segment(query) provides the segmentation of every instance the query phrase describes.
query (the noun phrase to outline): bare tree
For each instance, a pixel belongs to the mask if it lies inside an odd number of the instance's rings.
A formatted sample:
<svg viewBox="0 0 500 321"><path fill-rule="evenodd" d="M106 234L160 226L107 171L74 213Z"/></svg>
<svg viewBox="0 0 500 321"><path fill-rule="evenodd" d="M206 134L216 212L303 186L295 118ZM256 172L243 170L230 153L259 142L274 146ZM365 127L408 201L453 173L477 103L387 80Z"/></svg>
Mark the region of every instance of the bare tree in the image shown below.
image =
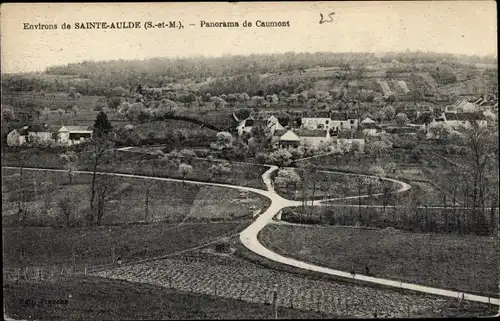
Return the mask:
<svg viewBox="0 0 500 321"><path fill-rule="evenodd" d="M486 176L488 167L492 159L494 159L495 148L499 148L495 145L494 134L484 127L474 125L464 130L463 129L465 146L466 146L469 152L465 156L470 167L470 171L472 178L472 199L473 219L477 225L480 218L476 213L476 209L483 208L482 216L484 216L485 192L487 181Z"/></svg>
<svg viewBox="0 0 500 321"><path fill-rule="evenodd" d="M71 185L74 177L76 174L77 167L78 161L78 157L76 153L72 151L67 151L67 152L60 155L60 158L63 164L63 166L68 177L69 184Z"/></svg>
<svg viewBox="0 0 500 321"><path fill-rule="evenodd" d="M25 194L24 183L24 168L26 167L29 157L29 152L25 150L21 150L17 155L17 159L19 167L19 177L18 200L18 220L21 220L21 215L24 214L24 218L26 215L26 208L24 208L24 203L26 198Z"/></svg>
<svg viewBox="0 0 500 321"><path fill-rule="evenodd" d="M71 215L77 207L78 199L79 196L76 194L70 189L68 189L57 202L57 204L61 211L65 219L66 225L68 227L70 227Z"/></svg>
<svg viewBox="0 0 500 321"><path fill-rule="evenodd" d="M119 192L121 192L117 189L117 185L110 175L104 174L99 176L96 182L96 203L95 207L97 214L97 219L96 224L101 226L103 215L104 217L106 203L113 197L116 197Z"/></svg>
<svg viewBox="0 0 500 321"><path fill-rule="evenodd" d="M98 167L113 156L113 152L112 148L114 144L108 140L104 137L94 137L90 143L84 151L85 157L89 160L92 172L92 181L91 185L90 206L89 221L91 225L94 219L95 209L96 180L97 175Z"/></svg>

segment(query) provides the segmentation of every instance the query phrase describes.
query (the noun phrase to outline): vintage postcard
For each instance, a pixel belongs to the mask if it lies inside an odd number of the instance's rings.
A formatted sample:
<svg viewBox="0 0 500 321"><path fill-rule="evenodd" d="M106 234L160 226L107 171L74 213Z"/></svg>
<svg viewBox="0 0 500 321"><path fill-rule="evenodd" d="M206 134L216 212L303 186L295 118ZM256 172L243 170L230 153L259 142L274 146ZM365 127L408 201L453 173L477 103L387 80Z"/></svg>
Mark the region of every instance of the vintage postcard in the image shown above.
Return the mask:
<svg viewBox="0 0 500 321"><path fill-rule="evenodd" d="M482 317L499 315L500 271L497 10L494 1L408 1L134 3L5 3L0 6L1 38L2 216L4 320L84 320L386 318Z"/></svg>

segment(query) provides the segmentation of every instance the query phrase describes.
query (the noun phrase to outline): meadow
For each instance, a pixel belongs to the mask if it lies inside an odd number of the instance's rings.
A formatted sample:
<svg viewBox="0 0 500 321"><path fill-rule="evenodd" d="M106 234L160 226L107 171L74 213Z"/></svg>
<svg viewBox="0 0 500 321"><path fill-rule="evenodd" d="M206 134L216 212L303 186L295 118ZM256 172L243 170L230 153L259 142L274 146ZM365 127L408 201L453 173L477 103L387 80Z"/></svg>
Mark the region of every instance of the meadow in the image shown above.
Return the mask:
<svg viewBox="0 0 500 321"><path fill-rule="evenodd" d="M16 319L57 320L119 320L132 319L136 320L189 319L264 319L273 317L273 307L269 305L248 302L230 298L216 297L204 294L191 293L176 289L169 289L159 286L95 277L80 277L76 278L62 278L56 281L43 281L24 283L10 283L4 284L4 292L5 314ZM329 314L279 307L279 314L282 318L293 319L318 319L329 318ZM50 305L41 303L42 299L49 300L67 300L67 304ZM34 298L35 301L26 301ZM33 302L39 303L33 306Z"/></svg>
<svg viewBox="0 0 500 321"><path fill-rule="evenodd" d="M254 212L264 210L269 201L262 196L250 193L242 195L238 190L216 187L127 177L99 176L98 180L105 180L110 192L106 193L105 212L102 219L102 225L114 225L144 222L165 222L169 223L215 221L253 218ZM90 209L90 190L92 174L78 174L72 180L70 185L65 173L24 170L22 187L22 199L19 191L20 177L18 170L3 169L2 217L4 226L15 226L20 224L17 213L20 200L27 216L22 219L22 226L85 226L85 216ZM69 223L65 218L63 209L70 209Z"/></svg>
<svg viewBox="0 0 500 321"><path fill-rule="evenodd" d="M500 259L497 242L492 237L462 236L408 233L399 231L327 226L323 227L276 225L269 225L259 234L259 238L265 246L283 255L344 271L350 271L354 269L357 273L366 274L365 268L367 265L371 273L377 277L404 281L442 288L460 290L498 296L498 263Z"/></svg>

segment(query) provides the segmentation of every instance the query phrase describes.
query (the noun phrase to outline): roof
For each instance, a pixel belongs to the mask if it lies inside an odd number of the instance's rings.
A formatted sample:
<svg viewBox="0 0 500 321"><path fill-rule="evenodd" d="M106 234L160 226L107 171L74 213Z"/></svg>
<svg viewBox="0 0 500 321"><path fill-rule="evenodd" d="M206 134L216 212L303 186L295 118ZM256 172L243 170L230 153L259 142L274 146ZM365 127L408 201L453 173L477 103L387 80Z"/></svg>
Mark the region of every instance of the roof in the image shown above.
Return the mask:
<svg viewBox="0 0 500 321"><path fill-rule="evenodd" d="M475 107L475 105L474 104L469 102L465 100L457 100L451 105L456 108L469 109L474 109Z"/></svg>
<svg viewBox="0 0 500 321"><path fill-rule="evenodd" d="M267 120L263 119L253 119L247 118L245 121L245 127L249 127L258 126L267 127Z"/></svg>
<svg viewBox="0 0 500 321"><path fill-rule="evenodd" d="M27 131L28 132L45 132L47 131L47 127L44 126L39 124L36 124L28 126Z"/></svg>
<svg viewBox="0 0 500 321"><path fill-rule="evenodd" d="M24 126L15 130L20 134L18 135L25 136L28 134L27 128L28 130L28 126Z"/></svg>
<svg viewBox="0 0 500 321"><path fill-rule="evenodd" d="M278 118L277 118L273 115L272 115L266 120L269 122L278 122Z"/></svg>
<svg viewBox="0 0 500 321"><path fill-rule="evenodd" d="M374 123L364 123L362 126L363 129L379 129L381 128Z"/></svg>
<svg viewBox="0 0 500 321"><path fill-rule="evenodd" d="M355 112L349 112L348 115L348 119L358 119L358 114Z"/></svg>
<svg viewBox="0 0 500 321"><path fill-rule="evenodd" d="M312 130L304 129L300 129L296 131L296 134L300 137L326 137L327 133L327 130Z"/></svg>
<svg viewBox="0 0 500 321"><path fill-rule="evenodd" d="M335 121L345 121L349 118L347 118L347 113L343 112L335 112L331 114L331 119Z"/></svg>
<svg viewBox="0 0 500 321"><path fill-rule="evenodd" d="M328 111L316 111L312 112L304 113L303 118L330 118L330 112Z"/></svg>
<svg viewBox="0 0 500 321"><path fill-rule="evenodd" d="M453 121L458 120L457 114L455 113L445 113L445 119L448 121Z"/></svg>
<svg viewBox="0 0 500 321"><path fill-rule="evenodd" d="M44 131L54 133L59 132L59 130L64 126L60 125L52 125L50 126Z"/></svg>
<svg viewBox="0 0 500 321"><path fill-rule="evenodd" d="M339 131L337 137L339 139L364 139L364 135L362 132L356 131Z"/></svg>
<svg viewBox="0 0 500 321"><path fill-rule="evenodd" d="M278 136L280 137L285 134L288 130L286 129L276 129L273 134L273 136Z"/></svg>
<svg viewBox="0 0 500 321"><path fill-rule="evenodd" d="M288 141L300 141L300 139L293 131L289 130L279 138L281 139L279 140Z"/></svg>
<svg viewBox="0 0 500 321"><path fill-rule="evenodd" d="M368 117L361 121L362 124L372 123L375 124L375 121L374 121Z"/></svg>
<svg viewBox="0 0 500 321"><path fill-rule="evenodd" d="M66 127L70 132L87 131L93 131L93 130L92 126L63 126Z"/></svg>
<svg viewBox="0 0 500 321"><path fill-rule="evenodd" d="M393 134L412 133L414 133L418 131L418 127L405 126L403 127L390 127L386 129L387 132Z"/></svg>
<svg viewBox="0 0 500 321"><path fill-rule="evenodd" d="M457 113L456 116L458 120L465 121L475 121L484 120L487 118L481 113Z"/></svg>

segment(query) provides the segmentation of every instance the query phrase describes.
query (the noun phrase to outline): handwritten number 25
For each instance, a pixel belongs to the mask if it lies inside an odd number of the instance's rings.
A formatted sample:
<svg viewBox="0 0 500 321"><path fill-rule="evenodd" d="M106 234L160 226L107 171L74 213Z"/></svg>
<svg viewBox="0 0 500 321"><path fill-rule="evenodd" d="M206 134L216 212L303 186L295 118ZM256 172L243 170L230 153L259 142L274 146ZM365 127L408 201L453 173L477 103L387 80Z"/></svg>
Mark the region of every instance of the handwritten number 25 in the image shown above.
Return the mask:
<svg viewBox="0 0 500 321"><path fill-rule="evenodd" d="M332 22L333 21L333 17L332 17L335 13L333 12L331 13L329 13L328 16L329 20L324 20L323 14L321 12L320 15L320 20L319 22L320 24Z"/></svg>

